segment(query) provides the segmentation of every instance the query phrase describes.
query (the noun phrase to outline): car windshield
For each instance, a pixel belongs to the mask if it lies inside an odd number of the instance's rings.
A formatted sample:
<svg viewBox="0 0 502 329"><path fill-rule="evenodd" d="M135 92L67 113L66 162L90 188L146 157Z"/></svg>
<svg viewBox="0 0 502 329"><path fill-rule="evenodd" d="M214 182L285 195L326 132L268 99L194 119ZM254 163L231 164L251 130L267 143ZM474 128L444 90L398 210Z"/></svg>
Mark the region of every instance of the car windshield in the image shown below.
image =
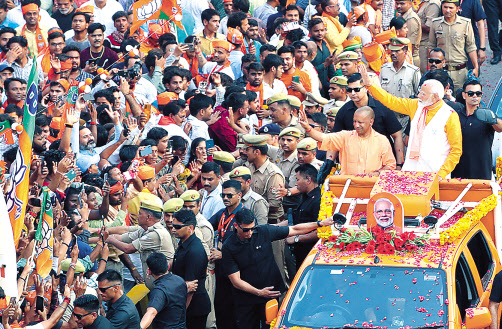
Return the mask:
<svg viewBox="0 0 502 329"><path fill-rule="evenodd" d="M307 268L300 279L280 324L289 328L295 326L311 328L376 327L389 328L441 326L447 322L447 295L445 277L445 272L440 269L411 268L320 265L314 265Z"/></svg>

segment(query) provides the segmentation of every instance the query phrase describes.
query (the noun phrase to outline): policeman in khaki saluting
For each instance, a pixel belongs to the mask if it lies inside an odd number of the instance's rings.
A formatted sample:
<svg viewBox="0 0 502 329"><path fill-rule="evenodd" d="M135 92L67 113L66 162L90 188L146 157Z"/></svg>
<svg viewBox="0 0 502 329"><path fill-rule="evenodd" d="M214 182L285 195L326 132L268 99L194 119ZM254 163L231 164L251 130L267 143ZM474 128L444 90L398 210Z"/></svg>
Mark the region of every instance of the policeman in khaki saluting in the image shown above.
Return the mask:
<svg viewBox="0 0 502 329"><path fill-rule="evenodd" d="M472 62L474 67L473 72L474 76L479 76L479 69L475 39L470 19L457 15L460 8L460 2L455 0L443 0L441 8L444 16L433 19L429 35L429 50L436 47L442 48L446 54L446 68L449 72L455 86L462 86L466 80L468 71L466 67L468 59L467 54Z"/></svg>

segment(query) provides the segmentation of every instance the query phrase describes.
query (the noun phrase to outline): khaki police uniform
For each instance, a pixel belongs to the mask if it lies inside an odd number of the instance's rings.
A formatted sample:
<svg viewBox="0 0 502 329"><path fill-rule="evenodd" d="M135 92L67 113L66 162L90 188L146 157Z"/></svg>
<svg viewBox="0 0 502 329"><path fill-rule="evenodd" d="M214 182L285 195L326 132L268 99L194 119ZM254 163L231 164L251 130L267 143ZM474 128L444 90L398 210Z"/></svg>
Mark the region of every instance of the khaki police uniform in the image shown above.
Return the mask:
<svg viewBox="0 0 502 329"><path fill-rule="evenodd" d="M262 196L255 192L250 188L246 194L242 198L242 202L244 207L252 211L255 216L257 220L258 225L264 225L268 223L268 216L269 204Z"/></svg>
<svg viewBox="0 0 502 329"><path fill-rule="evenodd" d="M129 232L121 235L121 241L125 243L130 243L137 249L140 254L142 263L143 275L146 286L151 290L153 287L153 277L147 279L147 266L146 261L149 255L156 252L159 252L165 255L168 261L172 261L174 257L175 249L172 242L170 234L164 225L160 221L149 227L146 231L142 228L138 226L129 227Z"/></svg>
<svg viewBox="0 0 502 329"><path fill-rule="evenodd" d="M447 23L444 17L439 17L433 20L429 35L429 40L430 48L439 47L445 51L446 55L446 63L448 72L455 86L461 87L466 80L468 71L466 65L469 53L477 50L475 39L470 19L457 15L451 24Z"/></svg>
<svg viewBox="0 0 502 329"><path fill-rule="evenodd" d="M417 14L420 19L422 24L430 28L432 24L432 20L438 17L441 13L441 4L440 0L422 0L418 10ZM427 71L428 63L428 53L427 49L429 48L429 32L422 29L422 36L420 42L419 56L420 60L420 68L422 75Z"/></svg>
<svg viewBox="0 0 502 329"><path fill-rule="evenodd" d="M414 10L412 6L407 12L401 16L406 20L408 29L407 37L410 41L413 46L413 63L416 67L420 65L419 52L419 48L421 41L422 36L421 19Z"/></svg>

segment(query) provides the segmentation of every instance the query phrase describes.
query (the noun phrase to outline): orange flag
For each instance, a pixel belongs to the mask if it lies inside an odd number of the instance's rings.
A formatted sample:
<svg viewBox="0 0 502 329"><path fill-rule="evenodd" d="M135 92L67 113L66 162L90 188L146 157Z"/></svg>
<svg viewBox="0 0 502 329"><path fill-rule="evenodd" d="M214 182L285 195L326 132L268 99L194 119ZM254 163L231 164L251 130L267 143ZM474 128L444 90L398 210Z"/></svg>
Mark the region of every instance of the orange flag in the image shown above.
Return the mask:
<svg viewBox="0 0 502 329"><path fill-rule="evenodd" d="M139 0L133 4L133 12L134 22L131 28L131 35L142 25L149 20L156 19L165 19L173 22L180 28L184 30L184 26L180 23L183 18L181 8L177 4L176 0Z"/></svg>

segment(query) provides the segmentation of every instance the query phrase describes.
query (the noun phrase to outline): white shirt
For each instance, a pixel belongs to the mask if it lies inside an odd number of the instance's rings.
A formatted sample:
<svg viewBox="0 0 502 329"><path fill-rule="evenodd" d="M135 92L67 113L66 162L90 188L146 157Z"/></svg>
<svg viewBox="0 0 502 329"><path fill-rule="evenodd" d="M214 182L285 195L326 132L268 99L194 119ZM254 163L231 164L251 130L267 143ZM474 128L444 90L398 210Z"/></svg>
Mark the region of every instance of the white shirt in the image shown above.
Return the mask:
<svg viewBox="0 0 502 329"><path fill-rule="evenodd" d="M224 18L220 20L220 25L218 29L218 33L220 33L226 35L227 35L228 30L227 26L228 16L225 16Z"/></svg>
<svg viewBox="0 0 502 329"><path fill-rule="evenodd" d="M205 139L206 140L210 139L210 137L208 131L208 125L203 121L191 115L189 115L186 122L190 122L192 128L188 136L192 141L195 139L200 137ZM185 123L184 122L183 127L187 124Z"/></svg>
<svg viewBox="0 0 502 329"><path fill-rule="evenodd" d="M211 218L217 212L221 209L225 207L222 199L220 194L222 193L222 187L220 183L210 194L205 190L202 191L203 199L202 197L200 213L206 218Z"/></svg>
<svg viewBox="0 0 502 329"><path fill-rule="evenodd" d="M202 72L205 76L206 75L212 72L217 72L222 66L217 64L216 62L206 62L202 68ZM222 72L228 75L234 80L235 80L235 77L233 72L231 66L230 66L223 68L220 72ZM213 68L214 68L216 67L217 68L213 71Z"/></svg>
<svg viewBox="0 0 502 329"><path fill-rule="evenodd" d="M371 33L367 27L358 25L352 27L349 34L348 39L350 39L356 36L360 36L363 46L367 44L372 42L372 37Z"/></svg>
<svg viewBox="0 0 502 329"><path fill-rule="evenodd" d="M26 24L26 22L24 18L22 13L21 6L18 6L8 11L7 14L6 19L11 21L22 26ZM41 8L40 9L40 24L45 26L48 27L59 27L56 20L51 17L47 12L47 11Z"/></svg>
<svg viewBox="0 0 502 329"><path fill-rule="evenodd" d="M145 78L141 77L136 84L133 93L135 97L139 97L138 96L146 98L147 101L151 104L157 100L157 90L155 86L149 81Z"/></svg>
<svg viewBox="0 0 502 329"><path fill-rule="evenodd" d="M268 85L264 80L263 83L263 100L265 100L269 98L273 95L279 93L288 94L287 89L285 85L281 80L275 79L272 86Z"/></svg>
<svg viewBox="0 0 502 329"><path fill-rule="evenodd" d="M93 13L94 17L94 22L98 22L106 26L105 36L109 35L116 30L114 26L114 22L111 17L118 11L124 11L124 8L115 0L106 0L106 5L101 9L96 5L94 0L91 0L81 5L81 8L89 5L95 8Z"/></svg>

